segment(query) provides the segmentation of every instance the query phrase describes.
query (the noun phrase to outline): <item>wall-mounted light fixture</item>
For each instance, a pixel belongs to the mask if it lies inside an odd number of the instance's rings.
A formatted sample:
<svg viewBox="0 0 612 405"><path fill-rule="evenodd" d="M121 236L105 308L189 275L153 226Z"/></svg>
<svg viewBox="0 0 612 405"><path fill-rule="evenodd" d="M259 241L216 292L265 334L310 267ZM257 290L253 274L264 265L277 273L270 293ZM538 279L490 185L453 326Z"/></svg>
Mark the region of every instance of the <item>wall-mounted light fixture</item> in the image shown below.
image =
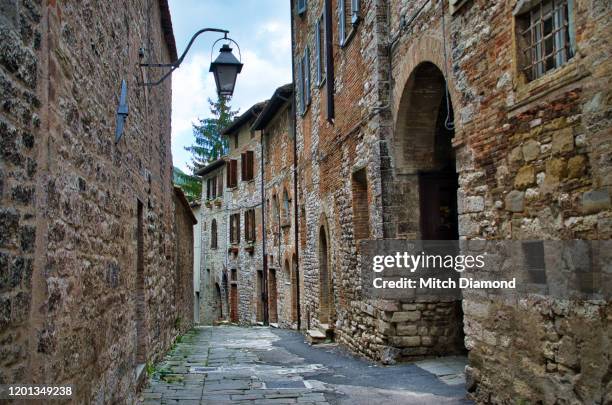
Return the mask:
<svg viewBox="0 0 612 405"><path fill-rule="evenodd" d="M196 38L204 32L218 32L225 35L221 38L217 39L213 44L211 52L211 63L209 71L213 73L217 89L217 93L221 96L232 96L234 91L237 75L242 71L241 54L240 49L237 43L232 39L227 36L230 31L214 28L205 28L198 31L193 35L181 56L175 61L171 63L140 63L139 66L143 68L170 68L158 81L138 83L139 86L145 86L150 87L155 86L161 83L172 74L172 72L180 66ZM125 120L127 116L127 88L124 80L121 87L121 93L119 107L117 111L117 123L115 137L115 144L119 141L122 135ZM220 48L220 53L213 63L212 58L212 53L217 42L225 40L234 43L238 50L240 60L235 57L229 44L225 44ZM139 54L141 59L145 56L142 50Z"/></svg>

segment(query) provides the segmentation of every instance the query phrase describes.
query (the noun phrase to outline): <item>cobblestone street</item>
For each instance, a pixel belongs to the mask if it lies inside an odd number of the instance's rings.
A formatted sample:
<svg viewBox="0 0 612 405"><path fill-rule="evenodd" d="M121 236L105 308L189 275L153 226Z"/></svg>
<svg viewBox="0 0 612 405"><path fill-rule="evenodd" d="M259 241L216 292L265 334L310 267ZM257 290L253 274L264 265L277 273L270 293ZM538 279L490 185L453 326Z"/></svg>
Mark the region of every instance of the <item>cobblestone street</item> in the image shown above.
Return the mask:
<svg viewBox="0 0 612 405"><path fill-rule="evenodd" d="M141 395L141 404L222 404L226 403L273 404L367 404L378 403L401 404L469 404L465 399L463 370L466 360L460 356L385 367L352 356L335 345L327 344L311 346L305 343L302 335L292 331L259 327L249 328L222 326L218 327L199 327L188 332L156 367Z"/></svg>

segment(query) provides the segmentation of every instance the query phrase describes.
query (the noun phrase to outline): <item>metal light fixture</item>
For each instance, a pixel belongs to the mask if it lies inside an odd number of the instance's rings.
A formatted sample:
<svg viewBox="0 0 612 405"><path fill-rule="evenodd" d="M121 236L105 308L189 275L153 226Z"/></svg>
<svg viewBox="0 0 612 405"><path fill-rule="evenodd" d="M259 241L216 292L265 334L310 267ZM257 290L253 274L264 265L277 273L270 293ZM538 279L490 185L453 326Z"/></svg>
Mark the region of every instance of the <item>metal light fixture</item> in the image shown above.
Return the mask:
<svg viewBox="0 0 612 405"><path fill-rule="evenodd" d="M237 76L241 71L243 65L232 53L232 49L228 44L224 44L220 50L220 53L214 62L211 63L209 71L213 73L215 80L217 91L220 96L230 96L234 93L235 84Z"/></svg>
<svg viewBox="0 0 612 405"><path fill-rule="evenodd" d="M213 73L217 89L217 93L221 96L231 96L233 93L237 76L241 71L243 64L232 53L232 49L228 44L224 44L220 50L220 54L215 61L211 63L209 71ZM153 82L139 83L139 85L146 86L155 86L161 83L176 69L180 66L196 38L201 34L205 32L219 32L224 34L224 37L217 40L213 43L213 50L216 43L223 40L229 41L234 43L238 49L240 57L240 49L237 43L226 35L230 32L229 31L215 28L204 28L195 33L189 42L184 52L175 62L167 64L153 63L140 63L140 67L151 68L160 68L167 67L171 69L163 75L159 80ZM212 60L212 49L211 51L211 62ZM145 57L143 52L141 57Z"/></svg>
<svg viewBox="0 0 612 405"><path fill-rule="evenodd" d="M224 40L235 43L241 60L241 55L239 46L235 41L227 36L230 31L214 28L205 28L196 32L192 37L183 53L175 62L169 63L140 63L139 66L143 68L170 68L159 80L151 82L139 82L138 85L152 87L161 83L172 74L172 72L180 66L196 38L201 34L205 32L215 32L224 33L223 37L216 40L213 44L211 52L211 63L209 71L213 73L217 89L218 96L232 96L234 91L237 75L241 72L243 64L233 55L232 50L228 44L224 44L220 50L220 54L214 62L212 62L212 52L217 42ZM118 143L122 136L126 118L128 114L127 99L127 85L125 80L122 80L120 98L116 114L115 143ZM138 55L141 59L145 57L145 50L141 48Z"/></svg>

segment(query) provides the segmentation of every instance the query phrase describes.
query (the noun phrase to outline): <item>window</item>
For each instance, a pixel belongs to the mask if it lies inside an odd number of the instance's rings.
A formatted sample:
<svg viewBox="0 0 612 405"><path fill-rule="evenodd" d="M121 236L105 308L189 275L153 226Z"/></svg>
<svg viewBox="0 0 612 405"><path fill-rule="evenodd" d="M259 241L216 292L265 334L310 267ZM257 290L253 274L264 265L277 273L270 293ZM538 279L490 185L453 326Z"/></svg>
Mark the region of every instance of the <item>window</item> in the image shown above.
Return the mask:
<svg viewBox="0 0 612 405"><path fill-rule="evenodd" d="M238 244L240 241L240 213L230 214L230 243L234 244Z"/></svg>
<svg viewBox="0 0 612 405"><path fill-rule="evenodd" d="M254 176L254 155L253 151L246 151L241 154L241 175L242 181L248 181L253 180Z"/></svg>
<svg viewBox="0 0 612 405"><path fill-rule="evenodd" d="M354 238L357 240L365 239L369 238L369 212L368 195L367 176L365 168L353 173L352 179L353 225Z"/></svg>
<svg viewBox="0 0 612 405"><path fill-rule="evenodd" d="M291 215L290 200L286 188L283 192L283 196L282 217L282 225L290 225L290 213Z"/></svg>
<svg viewBox="0 0 612 405"><path fill-rule="evenodd" d="M215 199L217 196L217 190L218 192L217 185L217 177L213 177L208 179L207 180L207 200Z"/></svg>
<svg viewBox="0 0 612 405"><path fill-rule="evenodd" d="M256 240L256 231L255 212L254 208L249 210L245 211L245 241L252 242Z"/></svg>
<svg viewBox="0 0 612 405"><path fill-rule="evenodd" d="M211 224L211 228L210 245L211 249L216 249L217 247L217 224L215 219L213 219Z"/></svg>
<svg viewBox="0 0 612 405"><path fill-rule="evenodd" d="M514 13L517 20L517 39L519 51L518 59L522 72L529 81L535 80L548 72L561 66L574 56L573 19L572 0L523 0L518 3Z"/></svg>
<svg viewBox="0 0 612 405"><path fill-rule="evenodd" d="M347 32L347 21L354 27L359 23L360 19L360 0L339 0L338 3L339 32L339 42L341 46L344 46L347 42L351 33L352 32ZM350 8L345 4L350 1Z"/></svg>
<svg viewBox="0 0 612 405"><path fill-rule="evenodd" d="M234 148L236 148L236 150L239 146L239 134L236 134L234 138Z"/></svg>
<svg viewBox="0 0 612 405"><path fill-rule="evenodd" d="M217 191L216 196L218 197L222 197L223 195L223 176L222 172L219 172L218 176L214 179L216 179Z"/></svg>
<svg viewBox="0 0 612 405"><path fill-rule="evenodd" d="M298 73L299 98L300 102L300 110L303 115L306 112L309 104L310 104L310 82L311 78L310 74L309 55L309 48L310 47L306 46L303 55L299 64Z"/></svg>
<svg viewBox="0 0 612 405"><path fill-rule="evenodd" d="M316 71L317 85L320 86L323 84L325 77L325 24L325 18L324 14L317 20L315 28L316 64Z"/></svg>
<svg viewBox="0 0 612 405"><path fill-rule="evenodd" d="M306 9L307 1L305 0L298 0L297 3L297 11L299 15L301 15L305 13Z"/></svg>
<svg viewBox="0 0 612 405"><path fill-rule="evenodd" d="M228 189L229 188L235 188L237 185L237 160L235 159L230 159L227 166L227 173L226 171L227 177L226 181Z"/></svg>

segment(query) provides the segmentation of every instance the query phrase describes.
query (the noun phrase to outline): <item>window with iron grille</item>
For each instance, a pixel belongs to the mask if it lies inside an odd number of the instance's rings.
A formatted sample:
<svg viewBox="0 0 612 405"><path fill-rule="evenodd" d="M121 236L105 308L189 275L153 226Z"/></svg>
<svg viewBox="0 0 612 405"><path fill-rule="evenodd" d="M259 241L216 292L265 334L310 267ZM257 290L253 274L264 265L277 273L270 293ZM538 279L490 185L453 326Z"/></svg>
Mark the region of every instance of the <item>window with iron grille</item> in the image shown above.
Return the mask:
<svg viewBox="0 0 612 405"><path fill-rule="evenodd" d="M574 56L573 17L573 7L572 0L523 0L518 3L514 13L517 20L517 27L520 68L528 81L535 80L548 72L561 66Z"/></svg>

